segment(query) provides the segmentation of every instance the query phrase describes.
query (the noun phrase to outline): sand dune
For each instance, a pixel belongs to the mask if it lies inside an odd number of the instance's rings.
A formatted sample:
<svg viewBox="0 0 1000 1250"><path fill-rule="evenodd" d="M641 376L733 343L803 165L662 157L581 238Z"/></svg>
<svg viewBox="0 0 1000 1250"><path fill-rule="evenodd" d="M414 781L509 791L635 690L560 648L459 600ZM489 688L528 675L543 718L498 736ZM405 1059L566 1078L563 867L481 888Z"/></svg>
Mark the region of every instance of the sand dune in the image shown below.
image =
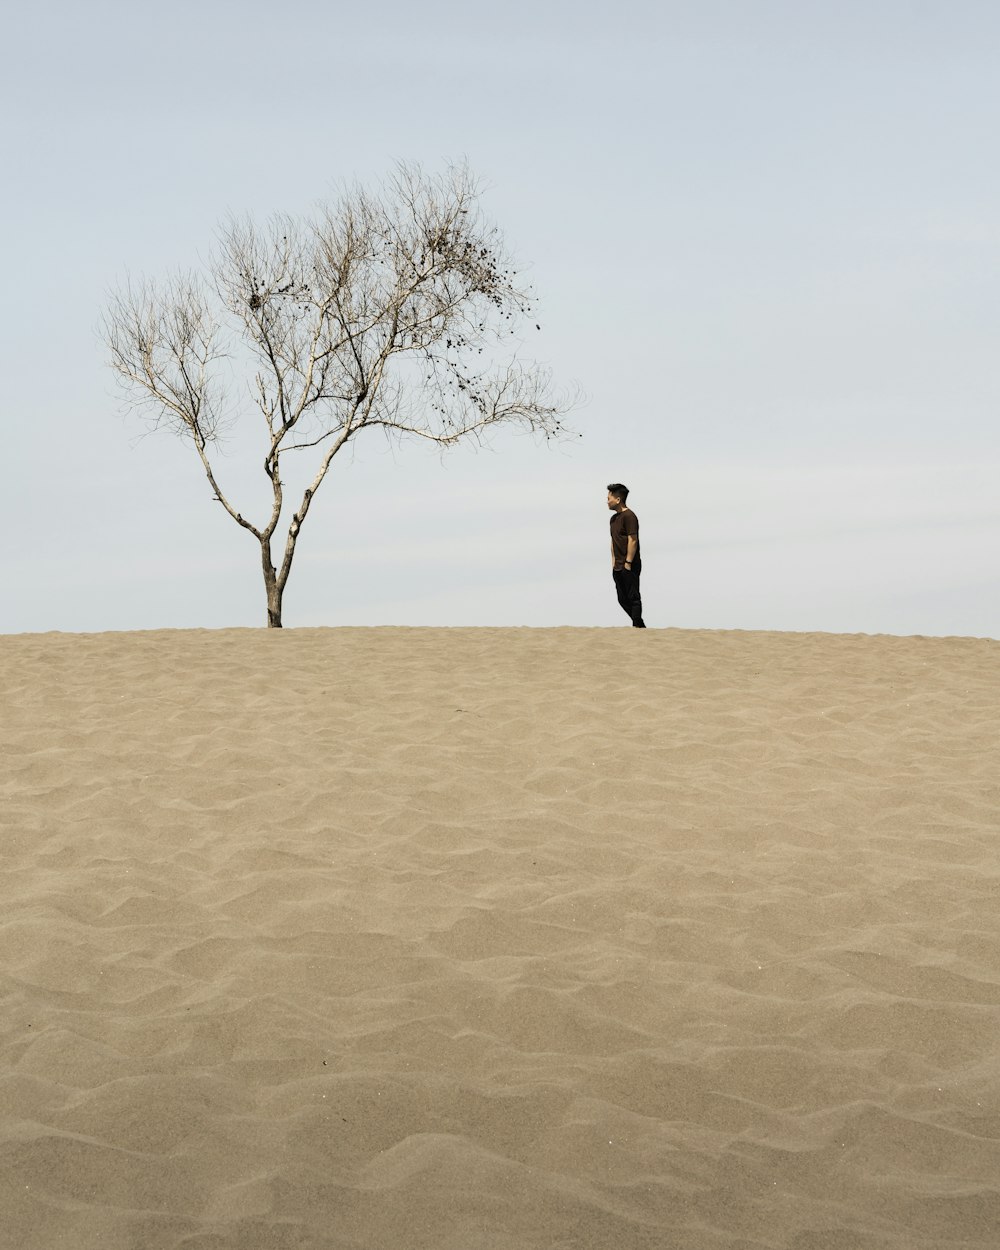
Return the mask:
<svg viewBox="0 0 1000 1250"><path fill-rule="evenodd" d="M386 628L15 636L0 639L2 790L0 1244L22 1250L306 1250L660 1250L900 1250L1000 1244L1000 644L985 640L661 631Z"/></svg>

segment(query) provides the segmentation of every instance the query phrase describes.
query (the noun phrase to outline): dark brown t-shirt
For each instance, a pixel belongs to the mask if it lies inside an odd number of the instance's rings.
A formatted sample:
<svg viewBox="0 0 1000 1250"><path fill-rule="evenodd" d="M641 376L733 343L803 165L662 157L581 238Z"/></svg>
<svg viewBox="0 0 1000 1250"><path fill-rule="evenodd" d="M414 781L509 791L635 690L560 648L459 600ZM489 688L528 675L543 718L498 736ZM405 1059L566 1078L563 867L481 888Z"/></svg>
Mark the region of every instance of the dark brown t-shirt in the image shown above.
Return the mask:
<svg viewBox="0 0 1000 1250"><path fill-rule="evenodd" d="M636 538L636 549L635 560L639 560L639 526L637 517L630 509L626 508L621 512L612 514L610 521L610 530L614 556L614 569L623 569L627 553L627 541L629 536Z"/></svg>

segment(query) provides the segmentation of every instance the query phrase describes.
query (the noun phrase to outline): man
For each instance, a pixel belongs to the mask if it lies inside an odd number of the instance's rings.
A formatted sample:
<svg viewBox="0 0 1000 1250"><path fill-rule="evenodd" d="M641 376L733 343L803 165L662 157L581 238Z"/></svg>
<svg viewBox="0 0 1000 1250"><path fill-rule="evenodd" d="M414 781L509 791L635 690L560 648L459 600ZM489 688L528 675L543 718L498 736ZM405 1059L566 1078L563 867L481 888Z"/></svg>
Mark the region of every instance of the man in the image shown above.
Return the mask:
<svg viewBox="0 0 1000 1250"><path fill-rule="evenodd" d="M633 627L644 628L640 590L641 558L639 548L639 528L637 516L626 506L628 488L621 483L608 484L607 506L613 513L610 523L613 579L615 583L619 604L631 619Z"/></svg>

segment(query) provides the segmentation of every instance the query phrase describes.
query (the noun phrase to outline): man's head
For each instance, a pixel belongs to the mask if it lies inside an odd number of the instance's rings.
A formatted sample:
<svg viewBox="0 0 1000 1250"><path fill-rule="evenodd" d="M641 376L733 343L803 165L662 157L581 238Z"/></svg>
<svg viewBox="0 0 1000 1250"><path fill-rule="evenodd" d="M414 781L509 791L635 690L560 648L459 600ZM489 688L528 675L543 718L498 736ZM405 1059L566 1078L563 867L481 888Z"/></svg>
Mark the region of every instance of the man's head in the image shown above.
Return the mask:
<svg viewBox="0 0 1000 1250"><path fill-rule="evenodd" d="M626 506L626 502L629 491L627 487L621 483L612 483L607 486L608 496L608 507L612 510L617 510Z"/></svg>

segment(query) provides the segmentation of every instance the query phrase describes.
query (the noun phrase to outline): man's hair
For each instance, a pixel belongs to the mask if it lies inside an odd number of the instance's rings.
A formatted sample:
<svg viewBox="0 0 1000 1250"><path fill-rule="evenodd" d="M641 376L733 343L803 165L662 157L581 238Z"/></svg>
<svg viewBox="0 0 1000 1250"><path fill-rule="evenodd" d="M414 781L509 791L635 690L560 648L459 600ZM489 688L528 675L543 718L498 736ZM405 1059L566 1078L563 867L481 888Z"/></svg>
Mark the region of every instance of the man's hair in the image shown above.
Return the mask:
<svg viewBox="0 0 1000 1250"><path fill-rule="evenodd" d="M619 499L623 505L626 502L629 491L626 485L620 483L612 483L607 486L608 492Z"/></svg>

